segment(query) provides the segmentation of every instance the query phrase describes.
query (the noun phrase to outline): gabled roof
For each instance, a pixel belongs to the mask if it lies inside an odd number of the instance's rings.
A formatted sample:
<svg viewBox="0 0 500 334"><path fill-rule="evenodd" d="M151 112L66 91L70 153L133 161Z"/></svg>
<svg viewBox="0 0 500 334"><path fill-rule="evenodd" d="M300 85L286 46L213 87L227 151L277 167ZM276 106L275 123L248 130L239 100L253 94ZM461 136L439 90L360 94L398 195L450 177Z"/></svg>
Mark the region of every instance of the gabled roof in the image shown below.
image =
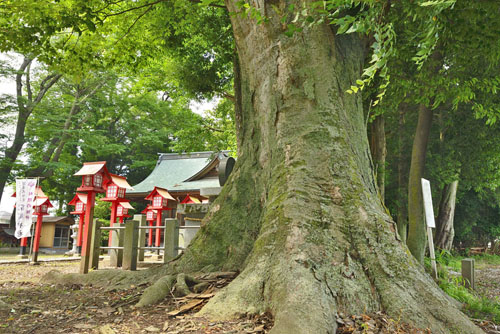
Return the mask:
<svg viewBox="0 0 500 334"><path fill-rule="evenodd" d="M121 202L118 204L127 209L134 209L134 207L128 202Z"/></svg>
<svg viewBox="0 0 500 334"><path fill-rule="evenodd" d="M156 167L148 177L138 184L133 186L133 190L127 192L126 197L130 195L148 194L153 190L155 186L166 189L170 192L192 190L198 190L202 187L219 187L218 177L203 177L210 171L218 165L219 159L228 154L228 151L218 152L206 151L208 152L199 152L176 154L178 153L160 154L158 160Z"/></svg>
<svg viewBox="0 0 500 334"><path fill-rule="evenodd" d="M156 187L154 187L153 191L144 199L149 200L153 200L153 197L157 194L166 199L175 201L175 197L174 199L167 190L162 188Z"/></svg>
<svg viewBox="0 0 500 334"><path fill-rule="evenodd" d="M35 199L34 206L40 206L45 204L49 206L47 207L53 207L53 206L49 200L49 198L47 197L36 197Z"/></svg>
<svg viewBox="0 0 500 334"><path fill-rule="evenodd" d="M181 204L186 204L197 203L201 203L201 201L197 198L193 196L187 195L181 202Z"/></svg>
<svg viewBox="0 0 500 334"><path fill-rule="evenodd" d="M70 205L76 205L79 200L85 204L87 204L87 195L85 194L80 193L76 193L75 197L67 204Z"/></svg>
<svg viewBox="0 0 500 334"><path fill-rule="evenodd" d="M141 212L142 214L146 214L149 211L154 211L152 212L157 213L157 210L153 209L151 209L151 205L147 205L147 207L142 211Z"/></svg>
<svg viewBox="0 0 500 334"><path fill-rule="evenodd" d="M131 190L134 189L130 186L125 177L120 176L115 174L111 174L110 172L111 180L108 182L111 182L117 185L118 187L128 189L126 190Z"/></svg>
<svg viewBox="0 0 500 334"><path fill-rule="evenodd" d="M77 172L73 175L76 176L90 175L94 175L97 173L102 170L106 176L110 176L106 166L106 162L104 161L100 161L98 162L85 162L83 163L83 167Z"/></svg>

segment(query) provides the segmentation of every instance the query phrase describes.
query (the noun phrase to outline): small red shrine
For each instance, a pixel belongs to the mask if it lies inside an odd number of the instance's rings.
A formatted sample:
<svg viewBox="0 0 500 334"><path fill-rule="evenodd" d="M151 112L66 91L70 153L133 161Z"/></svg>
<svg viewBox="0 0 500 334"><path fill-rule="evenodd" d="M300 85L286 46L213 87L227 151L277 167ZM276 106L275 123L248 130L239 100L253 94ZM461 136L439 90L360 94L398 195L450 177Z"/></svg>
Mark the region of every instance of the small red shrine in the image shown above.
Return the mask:
<svg viewBox="0 0 500 334"><path fill-rule="evenodd" d="M82 182L81 186L76 191L90 192L90 191L94 192L101 193L105 192L104 185L106 183L111 179L110 173L108 172L105 161L101 161L97 162L85 162L82 167L78 172L73 175L78 176L82 176Z"/></svg>
<svg viewBox="0 0 500 334"><path fill-rule="evenodd" d="M34 208L34 214L37 215L47 215L48 213L48 208L54 207L53 206L47 197L35 197Z"/></svg>
<svg viewBox="0 0 500 334"><path fill-rule="evenodd" d="M132 205L127 201L125 201L119 203L117 209L117 217L120 218L120 222L121 221L126 217L130 217L130 215L128 215L128 210L132 209L132 210L134 209Z"/></svg>
<svg viewBox="0 0 500 334"><path fill-rule="evenodd" d="M106 182L104 186L106 190L106 196L100 200L105 201L111 201L109 202L118 201L118 202L127 201L125 198L126 190L130 190L134 189L130 186L125 177L120 176L115 174L110 174L110 179Z"/></svg>
<svg viewBox="0 0 500 334"><path fill-rule="evenodd" d="M188 194L180 203L181 204L197 204L201 203L200 199L199 199L196 197L192 196Z"/></svg>
<svg viewBox="0 0 500 334"><path fill-rule="evenodd" d="M144 199L151 201L150 208L156 210L168 210L176 207L176 200L170 194L167 190L163 188L155 187L151 193Z"/></svg>
<svg viewBox="0 0 500 334"><path fill-rule="evenodd" d="M76 193L75 197L67 204L70 205L75 206L75 207L74 211L70 212L70 214L75 214L80 215L85 213L85 209L87 201L87 196L86 194Z"/></svg>

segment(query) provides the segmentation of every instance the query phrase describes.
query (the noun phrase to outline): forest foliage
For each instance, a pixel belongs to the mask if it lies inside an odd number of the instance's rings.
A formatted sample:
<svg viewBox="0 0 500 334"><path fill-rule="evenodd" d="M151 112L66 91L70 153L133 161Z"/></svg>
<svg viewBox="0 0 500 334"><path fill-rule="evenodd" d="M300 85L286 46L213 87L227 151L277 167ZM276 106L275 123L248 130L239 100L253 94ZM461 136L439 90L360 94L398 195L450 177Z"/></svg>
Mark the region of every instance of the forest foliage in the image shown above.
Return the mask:
<svg viewBox="0 0 500 334"><path fill-rule="evenodd" d="M18 54L38 61L36 68L23 69L23 82L30 80L36 89L51 72L61 76L29 116L21 155L12 161L3 160L12 167L7 176L10 183L16 175L47 176L42 185L49 195L63 203L70 199L77 183L70 176L83 161L106 160L111 172L127 176L131 184L137 183L149 173L155 164L158 152L173 152L228 149L237 152L234 119L233 67L238 59L232 37L230 15L221 1L105 1L61 0L53 3L31 0L1 2L0 7L0 51ZM346 94L362 94L367 124L379 117L384 117L387 156L383 164L384 203L397 223L408 221L408 194L412 147L420 109L426 108L432 111L432 122L425 155L425 172L421 176L431 180L436 213L445 185L459 179L455 219L455 242L469 246L494 240L500 234L499 101L500 18L496 1L471 2L456 0L444 0L407 2L339 0L305 2L301 8L273 6L273 10L282 18L284 33L289 35L323 22L329 22L338 34L358 34L366 36L369 47L365 67ZM1 127L16 125L20 99L15 96L1 96L0 101ZM190 100L214 99L216 106L203 117L190 111ZM238 1L242 14L264 25L268 18L245 1ZM1 76L13 78L21 73L10 64L1 63ZM6 134L2 133L2 157L8 149ZM29 93L24 83L24 100ZM372 142L373 131L366 130Z"/></svg>

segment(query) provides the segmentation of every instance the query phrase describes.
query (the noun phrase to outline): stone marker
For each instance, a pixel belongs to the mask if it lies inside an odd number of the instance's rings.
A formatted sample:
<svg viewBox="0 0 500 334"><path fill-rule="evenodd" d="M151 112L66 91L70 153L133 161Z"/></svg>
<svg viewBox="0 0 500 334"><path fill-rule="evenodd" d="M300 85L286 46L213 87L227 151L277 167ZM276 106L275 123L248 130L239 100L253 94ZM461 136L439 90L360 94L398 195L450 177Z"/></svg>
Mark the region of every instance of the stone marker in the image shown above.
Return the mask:
<svg viewBox="0 0 500 334"><path fill-rule="evenodd" d="M110 250L109 254L110 256L110 266L117 268L122 266L123 252L123 250ZM120 230L110 230L110 233L112 233L112 242L111 246L116 247L123 247L124 241L124 234L123 229L118 229ZM124 225L122 224L116 224L113 226L118 227L120 227Z"/></svg>
<svg viewBox="0 0 500 334"><path fill-rule="evenodd" d="M179 235L178 224L177 219L169 218L171 219L165 219L164 243L164 256L163 260L165 264L166 263L178 255Z"/></svg>
<svg viewBox="0 0 500 334"><path fill-rule="evenodd" d="M99 220L98 219L94 219L92 230L91 250L90 259L90 268L93 269L98 269L99 262L101 235L101 229L100 231L101 224Z"/></svg>
<svg viewBox="0 0 500 334"><path fill-rule="evenodd" d="M463 277L465 287L474 290L475 288L475 260L473 259L464 259L461 261L461 265L462 279Z"/></svg>
<svg viewBox="0 0 500 334"><path fill-rule="evenodd" d="M135 220L125 222L124 238L123 243L124 244L123 257L122 270L136 270L137 266L137 259L138 237L138 228L139 222Z"/></svg>
<svg viewBox="0 0 500 334"><path fill-rule="evenodd" d="M144 229L140 229L139 231L138 244L139 247L143 247L145 246L146 238L146 230ZM147 226L148 224L147 219L146 221L146 216L141 214L137 214L133 216L133 220L135 220L139 222L139 226ZM139 251L138 249L138 261L143 262L144 260L144 256L145 252L144 249L140 249Z"/></svg>

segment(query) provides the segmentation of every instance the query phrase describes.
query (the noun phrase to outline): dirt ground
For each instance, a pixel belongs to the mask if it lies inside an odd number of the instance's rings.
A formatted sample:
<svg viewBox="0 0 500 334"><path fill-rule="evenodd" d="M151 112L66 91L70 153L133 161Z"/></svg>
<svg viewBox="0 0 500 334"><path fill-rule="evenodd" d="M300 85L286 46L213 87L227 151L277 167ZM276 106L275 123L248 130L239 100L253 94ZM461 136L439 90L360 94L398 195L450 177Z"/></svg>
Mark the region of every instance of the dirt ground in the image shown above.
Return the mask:
<svg viewBox="0 0 500 334"><path fill-rule="evenodd" d="M0 265L0 300L10 305L10 309L0 310L0 333L92 333L107 334L130 333L167 333L171 334L188 333L265 333L270 329L272 322L265 314L255 318L244 318L229 322L213 322L193 315L207 302L198 298L168 298L154 307L135 309L133 306L138 300L144 287L133 287L125 291L108 291L101 287L73 285L67 286L40 283L40 278L53 269L66 273L77 273L79 268L79 262L67 262L65 263L43 263L37 266L32 266L25 264ZM182 306L198 304L184 313L174 316L167 314L173 311L178 311ZM222 284L213 288L219 288L229 282L218 282Z"/></svg>
<svg viewBox="0 0 500 334"><path fill-rule="evenodd" d="M40 278L53 269L66 273L77 273L79 266L78 262L44 263L38 266L32 266L25 264L9 264L0 265L0 333L78 333L107 334L130 333L167 333L172 334L191 333L266 333L272 326L272 320L266 313L258 317L240 319L228 322L213 322L203 318L196 317L195 313L206 303L211 294L206 294L201 301L199 296L189 296L182 298L168 298L153 307L138 309L133 307L145 287L133 287L124 291L111 291L98 287L74 285L66 286L40 283ZM339 325L338 333L430 333L430 331L396 323L382 314L378 313L371 315L347 316L340 315L337 321ZM478 271L477 283L481 291L486 291L492 299L498 298L500 286L500 266L486 268ZM172 316L172 312L178 312L183 307L188 308L186 312ZM213 286L215 290L229 282L223 281ZM10 308L1 310L2 302L7 303Z"/></svg>

